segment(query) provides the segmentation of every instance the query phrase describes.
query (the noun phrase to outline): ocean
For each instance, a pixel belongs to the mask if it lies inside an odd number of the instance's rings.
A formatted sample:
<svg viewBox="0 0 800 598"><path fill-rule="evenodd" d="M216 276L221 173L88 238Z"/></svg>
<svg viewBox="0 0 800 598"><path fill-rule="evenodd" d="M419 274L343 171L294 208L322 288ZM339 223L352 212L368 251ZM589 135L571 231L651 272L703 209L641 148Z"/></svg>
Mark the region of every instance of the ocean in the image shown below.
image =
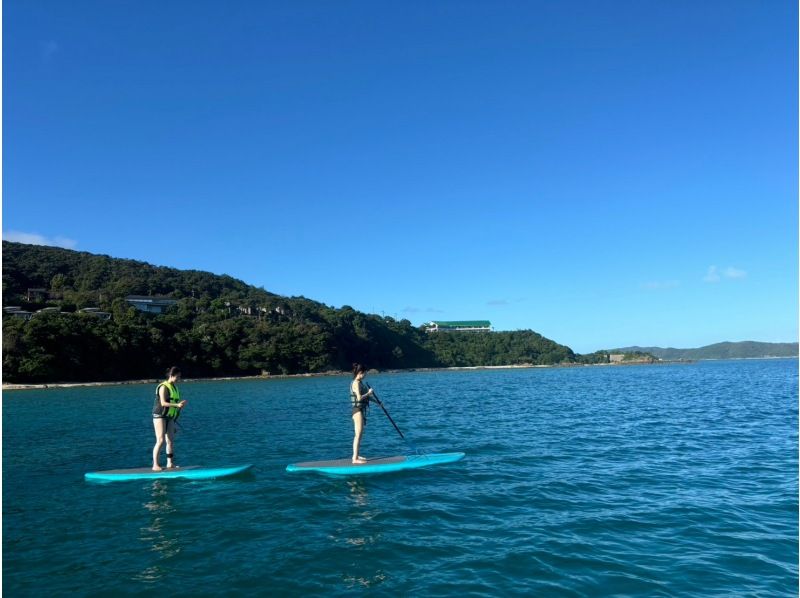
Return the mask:
<svg viewBox="0 0 800 598"><path fill-rule="evenodd" d="M148 466L154 438L151 419L154 385L131 385L3 392L3 589L7 596L105 595L238 596L278 595L567 596L796 596L798 592L798 365L796 360L745 360L662 365L419 372L369 375L368 379L405 435L423 452L466 452L462 462L357 479L286 473L289 462L349 457L352 437L347 377L188 382L179 385L187 404L176 441L176 460L183 465L255 464L252 473L229 479L199 482L164 480L102 484L83 481L86 471ZM404 454L410 450L377 406L371 409L361 452L368 457Z"/></svg>

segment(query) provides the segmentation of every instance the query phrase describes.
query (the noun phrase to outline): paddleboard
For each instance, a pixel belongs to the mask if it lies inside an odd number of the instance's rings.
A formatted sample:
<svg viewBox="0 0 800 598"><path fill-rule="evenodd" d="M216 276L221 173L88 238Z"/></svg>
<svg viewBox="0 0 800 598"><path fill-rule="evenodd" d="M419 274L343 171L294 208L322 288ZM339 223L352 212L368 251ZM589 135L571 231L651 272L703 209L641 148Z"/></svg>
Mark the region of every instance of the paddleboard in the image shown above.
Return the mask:
<svg viewBox="0 0 800 598"><path fill-rule="evenodd" d="M353 464L351 459L343 459L327 461L318 461L298 463L287 465L286 472L314 472L332 475L339 475L346 476L385 473L459 461L466 455L462 452L451 453L403 456L397 456L368 459L366 463L360 464Z"/></svg>
<svg viewBox="0 0 800 598"><path fill-rule="evenodd" d="M198 466L184 466L174 469L163 469L160 473L149 468L120 469L86 473L84 479L94 481L119 481L176 478L180 478L197 480L219 478L236 475L251 469L252 464L229 467L218 467L214 468Z"/></svg>

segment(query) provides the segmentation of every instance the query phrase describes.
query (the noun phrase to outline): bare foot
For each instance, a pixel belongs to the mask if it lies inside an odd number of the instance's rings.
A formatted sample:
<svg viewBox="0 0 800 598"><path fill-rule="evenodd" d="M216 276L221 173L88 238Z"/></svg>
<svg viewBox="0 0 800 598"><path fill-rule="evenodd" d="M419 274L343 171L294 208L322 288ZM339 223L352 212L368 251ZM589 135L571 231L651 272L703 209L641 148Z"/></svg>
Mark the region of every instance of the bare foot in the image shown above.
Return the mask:
<svg viewBox="0 0 800 598"><path fill-rule="evenodd" d="M153 471L159 472L163 470L163 468L157 465L154 465L152 468Z"/></svg>
<svg viewBox="0 0 800 598"><path fill-rule="evenodd" d="M363 464L367 462L367 459L363 457L359 456L351 461L354 464Z"/></svg>
<svg viewBox="0 0 800 598"><path fill-rule="evenodd" d="M179 465L173 464L168 464L167 467L169 469L176 469L180 467Z"/></svg>

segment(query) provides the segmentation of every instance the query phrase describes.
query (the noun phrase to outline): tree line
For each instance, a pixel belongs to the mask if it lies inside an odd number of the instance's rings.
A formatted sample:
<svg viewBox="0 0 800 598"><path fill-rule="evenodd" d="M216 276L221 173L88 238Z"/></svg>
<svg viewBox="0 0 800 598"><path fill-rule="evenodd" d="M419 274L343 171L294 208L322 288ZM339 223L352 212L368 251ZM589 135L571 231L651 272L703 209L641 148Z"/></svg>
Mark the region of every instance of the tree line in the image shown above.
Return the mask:
<svg viewBox="0 0 800 598"><path fill-rule="evenodd" d="M104 381L159 377L167 365L179 364L187 377L288 374L349 370L354 360L380 370L440 367L527 364L589 363L607 360L607 355L577 356L571 349L530 330L483 333L427 333L407 320L362 313L346 305L338 309L306 298L281 296L224 275L154 266L147 263L50 247L3 242L3 303L32 311L47 307L58 307L61 313L40 313L27 320L9 315L3 317L3 371L6 382ZM124 301L127 295L167 295L178 302L164 314L143 313ZM79 311L88 306L112 313L107 321ZM46 296L28 297L30 288L46 289Z"/></svg>

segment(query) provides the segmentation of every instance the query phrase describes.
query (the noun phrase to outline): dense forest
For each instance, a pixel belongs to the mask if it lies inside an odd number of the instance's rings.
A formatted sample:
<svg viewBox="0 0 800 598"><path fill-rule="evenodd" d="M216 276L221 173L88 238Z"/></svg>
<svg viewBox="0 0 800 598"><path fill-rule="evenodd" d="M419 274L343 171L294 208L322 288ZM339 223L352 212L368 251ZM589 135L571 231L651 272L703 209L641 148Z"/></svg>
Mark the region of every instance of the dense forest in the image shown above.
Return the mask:
<svg viewBox="0 0 800 598"><path fill-rule="evenodd" d="M591 363L608 361L607 353L578 356L570 349L531 331L429 334L409 321L362 313L348 306L334 308L306 298L280 296L228 276L154 266L147 263L51 247L3 242L3 307L14 306L33 313L29 320L3 311L3 376L5 382L104 381L158 377L168 365L179 364L187 377L200 377L307 373L348 370L355 360L378 370L435 367L529 364ZM128 295L164 296L177 300L164 314L142 313L126 301ZM112 315L108 320L80 311L85 308L97 308Z"/></svg>

